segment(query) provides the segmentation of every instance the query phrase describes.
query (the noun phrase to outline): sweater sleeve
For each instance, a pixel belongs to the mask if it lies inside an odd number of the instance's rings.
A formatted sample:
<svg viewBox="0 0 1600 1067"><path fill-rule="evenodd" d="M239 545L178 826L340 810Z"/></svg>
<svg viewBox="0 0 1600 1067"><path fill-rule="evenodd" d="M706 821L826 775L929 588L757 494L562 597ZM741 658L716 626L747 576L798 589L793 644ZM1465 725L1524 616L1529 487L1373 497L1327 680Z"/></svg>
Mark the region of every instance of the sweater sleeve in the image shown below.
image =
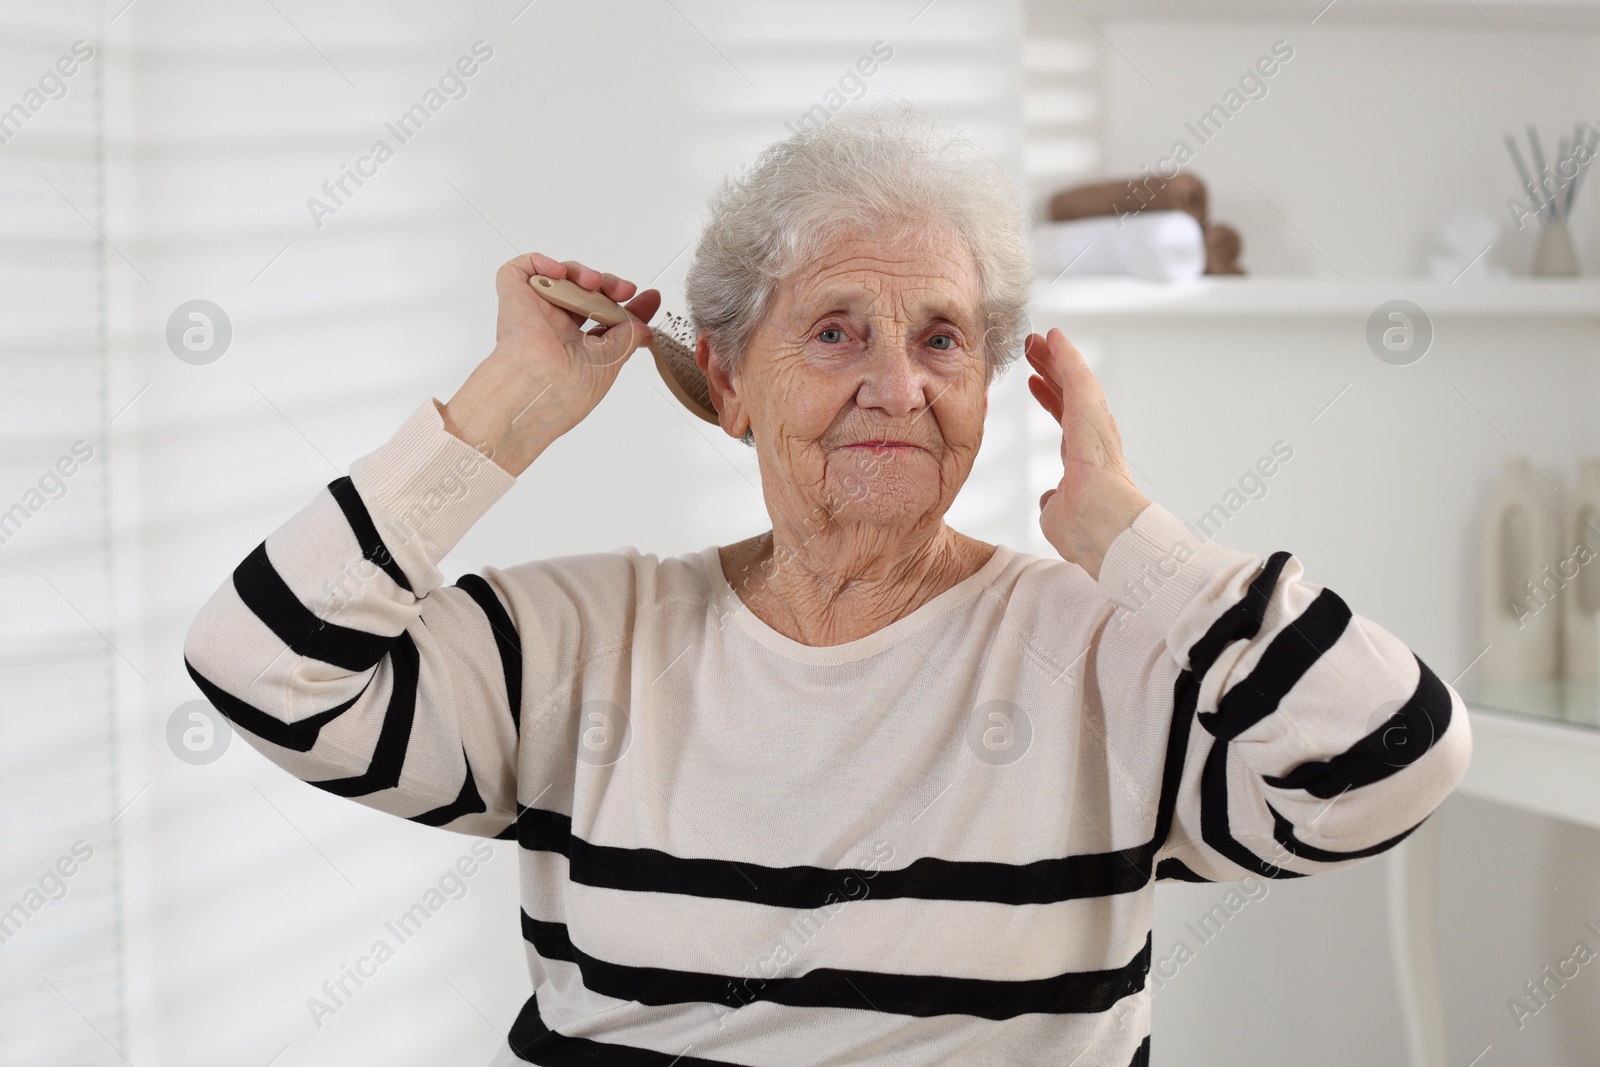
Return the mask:
<svg viewBox="0 0 1600 1067"><path fill-rule="evenodd" d="M384 446L353 463L349 477L338 478L247 556L206 603L188 631L184 651L187 670L207 698L255 748L288 771L321 789L408 819L481 836L501 835L514 821L521 678L518 638L492 570L444 588L437 563L516 479L446 430L435 402L424 403Z"/></svg>
<svg viewBox="0 0 1600 1067"><path fill-rule="evenodd" d="M1465 773L1472 746L1464 702L1397 637L1351 610L1335 592L1304 580L1300 561L1285 551L1264 559L1209 542L1154 503L1111 545L1098 578L1102 593L1161 633L1179 671L1170 692L1146 692L1150 705L1129 714L1172 714L1157 831L1156 876L1162 879L1233 882L1246 876L1295 877L1341 868L1398 844L1441 804Z"/></svg>

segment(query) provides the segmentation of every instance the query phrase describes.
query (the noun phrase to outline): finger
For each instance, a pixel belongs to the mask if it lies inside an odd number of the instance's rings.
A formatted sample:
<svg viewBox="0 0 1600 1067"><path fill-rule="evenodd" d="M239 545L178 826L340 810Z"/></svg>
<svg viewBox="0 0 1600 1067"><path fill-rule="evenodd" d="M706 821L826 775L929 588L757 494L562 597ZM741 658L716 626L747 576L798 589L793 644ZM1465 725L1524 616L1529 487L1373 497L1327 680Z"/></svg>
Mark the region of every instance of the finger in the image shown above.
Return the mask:
<svg viewBox="0 0 1600 1067"><path fill-rule="evenodd" d="M560 279L567 273L565 266L547 256L537 253L528 253L503 263L496 273L495 284L498 299L504 304L509 301L513 304L521 302L529 295L529 281L533 276L538 275Z"/></svg>
<svg viewBox="0 0 1600 1067"><path fill-rule="evenodd" d="M659 291L651 289L642 293L624 306L647 330L640 344L648 344L654 336L647 323L658 312L661 298ZM603 334L607 328L598 324L586 332L591 335Z"/></svg>
<svg viewBox="0 0 1600 1067"><path fill-rule="evenodd" d="M1040 511L1044 510L1049 500L1057 491L1054 487L1041 495L1039 502Z"/></svg>
<svg viewBox="0 0 1600 1067"><path fill-rule="evenodd" d="M566 266L548 256L540 253L528 253L518 256L503 265L503 269L508 268L523 275L524 283L529 276L538 275L555 278L563 278L566 274Z"/></svg>
<svg viewBox="0 0 1600 1067"><path fill-rule="evenodd" d="M1029 380L1030 384L1037 383L1037 388L1043 390L1044 394L1054 400L1059 407L1062 397L1062 391L1049 377L1041 373L1030 376Z"/></svg>
<svg viewBox="0 0 1600 1067"><path fill-rule="evenodd" d="M539 268L538 257L530 254L503 263L496 273L494 281L497 297L502 306L515 306L525 301L526 297L533 295L529 283L532 276L542 272ZM545 262L564 272L564 268L547 259Z"/></svg>
<svg viewBox="0 0 1600 1067"><path fill-rule="evenodd" d="M1042 334L1030 333L1022 343L1022 353L1034 370L1044 374L1050 363L1050 350L1045 345L1045 339Z"/></svg>
<svg viewBox="0 0 1600 1067"><path fill-rule="evenodd" d="M598 290L603 280L603 275L598 271L574 260L563 261L564 266L567 270L567 278L585 289Z"/></svg>
<svg viewBox="0 0 1600 1067"><path fill-rule="evenodd" d="M534 269L531 273L562 280L567 272L565 265L552 257L539 253L530 253L526 258Z"/></svg>
<svg viewBox="0 0 1600 1067"><path fill-rule="evenodd" d="M1052 388L1059 392L1066 381L1069 373L1056 358L1046 338L1035 335L1037 340L1029 346L1025 347L1025 355L1029 363Z"/></svg>
<svg viewBox="0 0 1600 1067"><path fill-rule="evenodd" d="M601 337L611 330L619 328L622 324L611 327L605 326L597 323L583 332L588 336L597 338ZM648 331L643 335L636 334L639 345L648 344L653 335L648 324L636 321L634 325Z"/></svg>
<svg viewBox="0 0 1600 1067"><path fill-rule="evenodd" d="M661 301L661 295L659 291L654 289L649 289L640 293L623 306L640 320L647 322L654 317L659 309Z"/></svg>
<svg viewBox="0 0 1600 1067"><path fill-rule="evenodd" d="M1099 382L1080 351L1058 330L1052 329L1047 341L1052 358L1053 380L1060 392L1064 402L1082 416L1098 423L1109 419L1109 406Z"/></svg>
<svg viewBox="0 0 1600 1067"><path fill-rule="evenodd" d="M1062 416L1062 407L1059 394L1053 393L1043 379L1037 376L1033 376L1027 381L1030 391L1039 403L1060 424Z"/></svg>
<svg viewBox="0 0 1600 1067"><path fill-rule="evenodd" d="M1070 375L1089 370L1086 361L1079 350L1070 342L1059 328L1052 328L1046 338L1046 346L1058 371L1057 381L1063 381Z"/></svg>
<svg viewBox="0 0 1600 1067"><path fill-rule="evenodd" d="M635 320L601 330L591 331L591 339L587 342L600 365L606 366L623 361L634 351L642 346L648 341L650 333L648 326Z"/></svg>
<svg viewBox="0 0 1600 1067"><path fill-rule="evenodd" d="M605 273L602 277L600 293L619 303L634 297L638 287L633 283L610 273Z"/></svg>

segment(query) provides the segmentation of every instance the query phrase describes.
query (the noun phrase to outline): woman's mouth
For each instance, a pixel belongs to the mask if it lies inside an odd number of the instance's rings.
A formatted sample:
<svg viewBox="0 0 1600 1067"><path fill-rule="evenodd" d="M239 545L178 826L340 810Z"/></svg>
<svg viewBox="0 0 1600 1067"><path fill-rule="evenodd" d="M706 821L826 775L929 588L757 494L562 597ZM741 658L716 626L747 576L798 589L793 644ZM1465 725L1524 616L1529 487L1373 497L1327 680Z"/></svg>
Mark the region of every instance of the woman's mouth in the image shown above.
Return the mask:
<svg viewBox="0 0 1600 1067"><path fill-rule="evenodd" d="M893 440L877 440L856 442L846 446L850 448L863 448L876 451L901 450L915 450L921 447L908 442Z"/></svg>

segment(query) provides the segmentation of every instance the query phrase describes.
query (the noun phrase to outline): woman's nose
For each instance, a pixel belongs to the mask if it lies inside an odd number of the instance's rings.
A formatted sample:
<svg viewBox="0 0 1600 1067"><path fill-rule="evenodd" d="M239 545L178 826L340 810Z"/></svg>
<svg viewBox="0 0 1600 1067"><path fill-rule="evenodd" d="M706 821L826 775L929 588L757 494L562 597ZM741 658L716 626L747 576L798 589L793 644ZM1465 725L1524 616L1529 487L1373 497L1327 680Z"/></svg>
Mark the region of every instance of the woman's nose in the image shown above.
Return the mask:
<svg viewBox="0 0 1600 1067"><path fill-rule="evenodd" d="M904 417L916 414L930 402L928 370L914 357L909 340L904 337L885 337L881 335L870 344L863 379L857 393L857 406L880 409L892 417Z"/></svg>

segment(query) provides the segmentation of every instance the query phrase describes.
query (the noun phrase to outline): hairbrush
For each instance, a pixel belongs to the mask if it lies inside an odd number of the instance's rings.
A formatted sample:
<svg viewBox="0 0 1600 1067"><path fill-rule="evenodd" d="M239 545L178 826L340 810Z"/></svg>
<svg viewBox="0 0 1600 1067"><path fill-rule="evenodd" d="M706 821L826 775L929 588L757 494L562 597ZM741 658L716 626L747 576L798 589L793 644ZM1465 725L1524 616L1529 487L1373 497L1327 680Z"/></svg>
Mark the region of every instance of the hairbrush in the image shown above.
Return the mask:
<svg viewBox="0 0 1600 1067"><path fill-rule="evenodd" d="M663 312L660 325L652 326L652 339L648 346L661 377L675 397L692 413L710 423L719 424L706 379L696 363L694 352L696 340L692 326L686 318ZM532 275L530 285L537 294L555 306L586 317L605 327L611 327L638 317L599 292L586 289L568 280Z"/></svg>

